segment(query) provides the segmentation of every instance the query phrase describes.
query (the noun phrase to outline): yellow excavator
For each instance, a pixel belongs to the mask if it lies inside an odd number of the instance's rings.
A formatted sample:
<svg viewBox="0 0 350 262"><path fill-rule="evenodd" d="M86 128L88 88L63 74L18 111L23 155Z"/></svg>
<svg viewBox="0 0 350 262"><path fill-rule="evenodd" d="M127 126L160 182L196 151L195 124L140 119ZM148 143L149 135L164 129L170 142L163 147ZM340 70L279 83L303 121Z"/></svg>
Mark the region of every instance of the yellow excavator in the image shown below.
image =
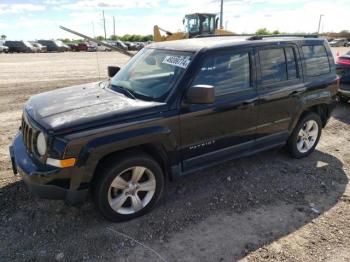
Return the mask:
<svg viewBox="0 0 350 262"><path fill-rule="evenodd" d="M156 42L176 40L191 38L196 37L201 37L213 35L233 35L234 33L223 29L222 24L222 20L219 27L219 18L217 14L211 13L196 13L190 14L184 16L183 23L185 28L185 32L177 32L173 33L168 31L161 28L157 25L154 26L154 41ZM162 32L166 35L160 33Z"/></svg>

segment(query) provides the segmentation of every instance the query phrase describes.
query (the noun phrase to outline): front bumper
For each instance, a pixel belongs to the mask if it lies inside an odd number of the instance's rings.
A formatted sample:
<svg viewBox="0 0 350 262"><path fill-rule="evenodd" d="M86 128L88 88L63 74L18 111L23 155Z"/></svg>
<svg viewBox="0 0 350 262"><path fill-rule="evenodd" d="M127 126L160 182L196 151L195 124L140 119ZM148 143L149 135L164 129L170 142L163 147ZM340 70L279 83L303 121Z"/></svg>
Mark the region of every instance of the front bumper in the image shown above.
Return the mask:
<svg viewBox="0 0 350 262"><path fill-rule="evenodd" d="M70 204L78 204L85 200L88 193L88 187L82 188L72 189L72 177L74 175L69 168L65 169L62 169L45 165L33 159L27 151L23 141L22 133L19 131L14 140L12 146L9 148L14 175L18 173L22 176L24 181L30 192L42 198L53 199L60 199L65 200ZM75 174L78 178L79 174Z"/></svg>

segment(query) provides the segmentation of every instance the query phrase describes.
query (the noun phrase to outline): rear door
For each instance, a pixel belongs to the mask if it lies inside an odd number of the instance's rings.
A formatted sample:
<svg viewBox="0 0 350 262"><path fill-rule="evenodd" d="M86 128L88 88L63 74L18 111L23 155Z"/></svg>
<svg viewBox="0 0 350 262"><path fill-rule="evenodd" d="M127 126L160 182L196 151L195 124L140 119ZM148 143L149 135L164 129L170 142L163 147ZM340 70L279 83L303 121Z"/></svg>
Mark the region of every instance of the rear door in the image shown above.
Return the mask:
<svg viewBox="0 0 350 262"><path fill-rule="evenodd" d="M195 77L191 85L197 85L202 84L215 86L215 104L205 105L190 105L183 103L180 116L181 134L181 151L184 171L189 171L195 169L204 167L231 158L236 154L240 153L244 150L248 150L254 145L257 115L255 104L257 98L254 63L252 49L241 49L236 51L235 49L221 52L215 51L205 57L199 71Z"/></svg>
<svg viewBox="0 0 350 262"><path fill-rule="evenodd" d="M299 109L299 98L306 89L301 76L301 65L298 61L300 56L297 46L291 44L287 45L276 44L275 46L266 46L256 49L256 54L258 62L258 89L259 99L257 107L258 112L257 135L257 144L260 144L273 147L276 143L284 142L289 135L292 124L292 118Z"/></svg>

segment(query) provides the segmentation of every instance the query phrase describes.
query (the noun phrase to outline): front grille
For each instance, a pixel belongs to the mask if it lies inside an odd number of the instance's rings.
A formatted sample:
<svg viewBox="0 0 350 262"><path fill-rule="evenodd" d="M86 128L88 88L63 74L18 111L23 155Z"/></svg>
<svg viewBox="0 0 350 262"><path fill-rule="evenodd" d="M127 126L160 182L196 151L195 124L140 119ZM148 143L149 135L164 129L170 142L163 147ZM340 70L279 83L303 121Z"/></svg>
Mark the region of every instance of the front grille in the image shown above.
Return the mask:
<svg viewBox="0 0 350 262"><path fill-rule="evenodd" d="M38 132L31 126L29 122L25 116L23 116L22 119L22 123L21 127L23 138L24 143L28 152L30 153L34 153L34 142L36 138Z"/></svg>

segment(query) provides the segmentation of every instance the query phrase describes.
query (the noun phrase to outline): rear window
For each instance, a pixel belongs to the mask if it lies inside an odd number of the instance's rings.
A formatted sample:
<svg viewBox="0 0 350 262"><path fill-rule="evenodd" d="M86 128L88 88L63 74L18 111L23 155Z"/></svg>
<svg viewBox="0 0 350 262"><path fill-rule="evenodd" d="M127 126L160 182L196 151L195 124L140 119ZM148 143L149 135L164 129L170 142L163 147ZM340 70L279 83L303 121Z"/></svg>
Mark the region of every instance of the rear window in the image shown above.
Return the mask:
<svg viewBox="0 0 350 262"><path fill-rule="evenodd" d="M303 46L302 49L304 56L306 67L306 75L310 77L317 76L318 76L329 73L330 71L330 66L328 56L325 47L322 45L313 45L311 46Z"/></svg>

